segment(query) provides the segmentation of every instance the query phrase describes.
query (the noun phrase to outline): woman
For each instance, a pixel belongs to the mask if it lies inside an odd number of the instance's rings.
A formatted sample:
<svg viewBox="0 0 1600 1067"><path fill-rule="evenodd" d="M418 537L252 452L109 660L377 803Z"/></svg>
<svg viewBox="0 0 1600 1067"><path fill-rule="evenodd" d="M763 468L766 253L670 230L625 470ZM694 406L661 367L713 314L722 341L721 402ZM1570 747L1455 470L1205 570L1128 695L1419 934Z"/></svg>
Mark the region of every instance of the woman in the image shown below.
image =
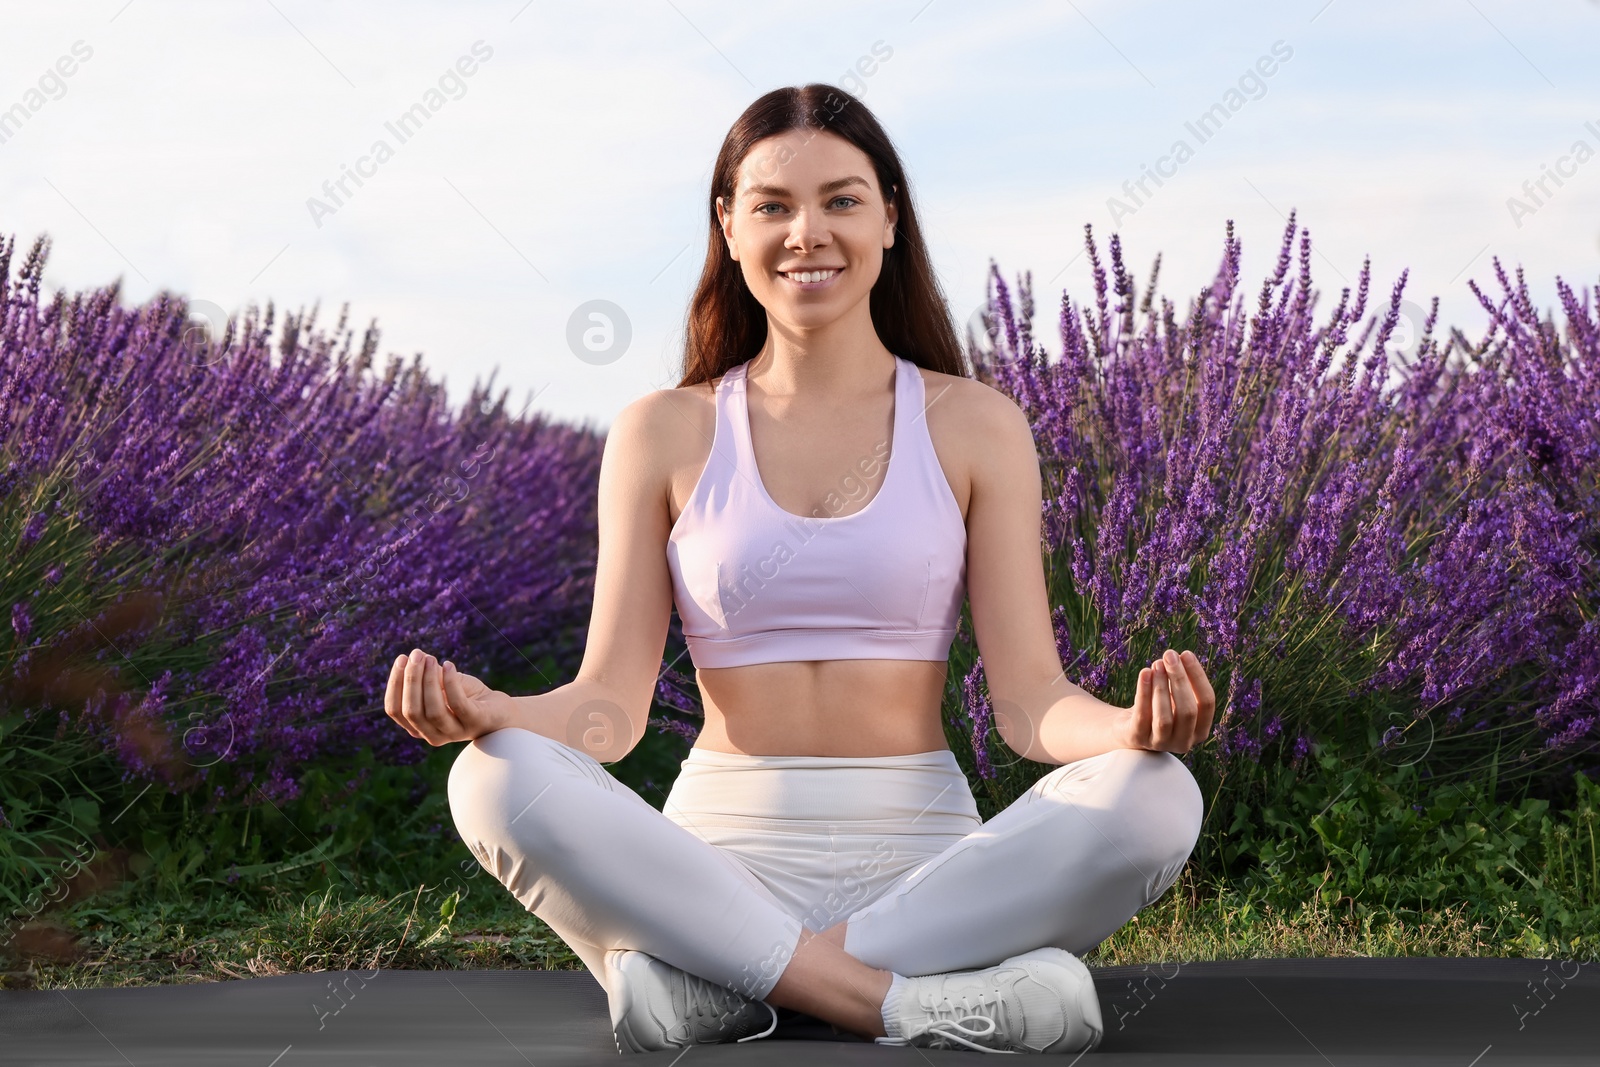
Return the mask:
<svg viewBox="0 0 1600 1067"><path fill-rule="evenodd" d="M479 861L568 943L607 989L619 1052L766 1036L784 1007L883 1043L1006 1051L1080 1051L1097 1045L1103 1027L1091 977L1078 959L1174 883L1198 836L1203 800L1180 755L1210 734L1215 696L1196 657L1170 651L1141 672L1131 707L1106 705L1066 680L1054 642L1040 552L1041 478L1029 423L1011 399L970 377L930 267L900 162L883 129L858 100L828 85L767 93L734 123L714 167L707 262L690 313L683 382L629 404L608 432L600 479L599 546L593 614L579 676L547 693L512 698L416 649L394 662L385 705L396 722L431 745L468 740L449 777L455 825ZM1021 757L1061 765L985 824L940 725L947 656L965 596L1002 739ZM661 812L605 771L642 735L675 602L703 699L705 723Z"/></svg>

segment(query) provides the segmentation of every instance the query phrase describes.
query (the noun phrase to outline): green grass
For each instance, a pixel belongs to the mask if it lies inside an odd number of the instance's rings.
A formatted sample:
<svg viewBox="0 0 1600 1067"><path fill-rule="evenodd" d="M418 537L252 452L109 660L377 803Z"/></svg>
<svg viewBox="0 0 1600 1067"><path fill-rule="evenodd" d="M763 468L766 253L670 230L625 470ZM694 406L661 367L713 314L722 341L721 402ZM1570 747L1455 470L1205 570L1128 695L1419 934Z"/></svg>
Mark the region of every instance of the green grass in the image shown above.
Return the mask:
<svg viewBox="0 0 1600 1067"><path fill-rule="evenodd" d="M203 814L191 798L110 781L101 762L86 756L73 766L73 782L98 769L96 804L49 808L71 814L56 825L43 806L6 805L19 827L0 836L0 856L12 859L6 921L0 928L0 987L50 989L209 981L339 969L582 968L570 949L484 870L452 835L444 785L454 751L440 749L417 767L360 767L306 771L306 791L294 802ZM1325 754L1297 770L1265 768L1258 789L1207 780L1207 820L1189 865L1174 887L1084 958L1091 964L1130 965L1230 958L1372 956L1504 956L1593 960L1600 942L1600 783L1578 774L1557 804L1496 786L1493 775L1442 781L1421 777L1417 768L1347 761ZM657 805L681 754L653 738L654 750L611 768L626 785ZM1013 792L982 789L979 804L1002 808ZM87 850L91 861L75 874L65 861ZM359 774L360 788L342 792L341 782ZM1019 783L1039 768L1016 768Z"/></svg>
<svg viewBox="0 0 1600 1067"><path fill-rule="evenodd" d="M426 886L388 898L342 891L337 885L301 896L278 894L263 907L242 900L143 901L132 884L40 918L30 925L29 952L14 953L4 984L10 988L82 988L150 985L347 969L576 968L583 966L562 941L504 890L468 909L453 891L436 907L425 907L439 896Z"/></svg>
<svg viewBox="0 0 1600 1067"><path fill-rule="evenodd" d="M1250 958L1447 956L1452 957L1594 958L1594 944L1546 941L1535 932L1539 916L1504 909L1494 924L1471 917L1476 908L1465 901L1430 910L1327 905L1315 896L1286 911L1254 894L1219 886L1205 890L1182 879L1177 887L1134 918L1084 959L1092 965L1138 965L1148 963Z"/></svg>
<svg viewBox="0 0 1600 1067"><path fill-rule="evenodd" d="M335 886L300 897L281 894L261 908L236 899L158 903L140 900L132 883L35 919L25 941L34 951L13 962L3 981L6 988L66 989L198 982L345 969L581 969L583 965L543 922L522 910L511 895L493 884L462 899L424 885L390 898L342 892ZM1534 933L1537 917L1507 911L1496 924L1470 918L1467 902L1429 910L1325 905L1313 897L1291 913L1275 908L1256 892L1196 883L1187 870L1177 885L1084 958L1093 966L1262 957L1498 956L1594 959L1594 944L1545 942Z"/></svg>

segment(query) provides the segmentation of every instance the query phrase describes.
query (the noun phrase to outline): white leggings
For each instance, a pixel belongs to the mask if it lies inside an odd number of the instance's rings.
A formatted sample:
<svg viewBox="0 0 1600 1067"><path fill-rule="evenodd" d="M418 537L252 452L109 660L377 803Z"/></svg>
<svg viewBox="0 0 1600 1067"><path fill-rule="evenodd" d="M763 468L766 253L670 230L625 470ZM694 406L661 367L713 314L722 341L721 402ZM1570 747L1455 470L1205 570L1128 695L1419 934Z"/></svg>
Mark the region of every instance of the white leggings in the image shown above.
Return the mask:
<svg viewBox="0 0 1600 1067"><path fill-rule="evenodd" d="M844 948L867 965L911 976L992 966L1012 955L1048 945L1084 955L1174 884L1198 837L1204 802L1188 768L1172 753L1122 749L1058 766L986 823L981 821L965 775L948 749L878 757L752 756L692 748L660 812L585 753L526 729L507 727L468 743L452 765L447 790L455 825L477 861L566 942L608 992L604 952L631 947L757 1000L767 997L807 929L817 933L847 919Z"/></svg>

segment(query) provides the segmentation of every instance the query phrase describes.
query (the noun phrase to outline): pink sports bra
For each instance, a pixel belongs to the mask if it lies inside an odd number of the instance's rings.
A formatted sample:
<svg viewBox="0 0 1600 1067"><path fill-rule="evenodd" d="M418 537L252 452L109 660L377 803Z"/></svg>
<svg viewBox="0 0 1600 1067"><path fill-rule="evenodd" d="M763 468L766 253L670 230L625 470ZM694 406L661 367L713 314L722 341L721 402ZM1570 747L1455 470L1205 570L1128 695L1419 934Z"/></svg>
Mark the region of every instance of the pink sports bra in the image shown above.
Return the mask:
<svg viewBox="0 0 1600 1067"><path fill-rule="evenodd" d="M848 659L947 660L965 594L967 532L959 506L941 468L926 425L924 383L915 363L897 355L892 441L840 475L841 492L829 493L829 510L839 510L865 487L857 472L869 472L888 459L881 486L864 508L841 517L798 516L781 509L767 493L755 463L747 404L746 362L728 370L715 389L716 422L711 454L668 538L667 553L676 603L691 660L696 667L725 667L770 662Z"/></svg>

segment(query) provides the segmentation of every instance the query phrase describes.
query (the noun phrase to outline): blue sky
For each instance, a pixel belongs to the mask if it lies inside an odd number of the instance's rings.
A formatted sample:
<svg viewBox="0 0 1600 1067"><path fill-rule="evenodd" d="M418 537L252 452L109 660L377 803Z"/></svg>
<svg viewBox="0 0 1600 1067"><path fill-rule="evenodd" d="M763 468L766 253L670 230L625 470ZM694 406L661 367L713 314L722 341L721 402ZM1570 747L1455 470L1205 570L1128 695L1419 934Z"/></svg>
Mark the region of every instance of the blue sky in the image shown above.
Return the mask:
<svg viewBox="0 0 1600 1067"><path fill-rule="evenodd" d="M1493 288L1492 257L1525 270L1536 301L1553 308L1556 278L1593 290L1600 267L1600 2L1480 0L959 4L951 0L815 5L643 0L634 3L420 2L98 0L76 4L0 3L0 228L26 247L43 231L55 241L46 284L79 289L121 279L129 303L169 288L226 314L269 300L291 310L320 301L328 324L345 301L358 328L377 318L385 353L420 354L458 400L493 369L519 402L603 429L628 401L676 382L684 311L704 249L702 205L714 155L730 123L761 92L820 80L853 87L885 125L902 153L952 313L963 323L982 302L990 259L1009 277L1032 270L1048 348L1059 294L1090 295L1081 231L1090 222L1103 243L1116 231L1139 278L1162 253L1162 291L1181 305L1214 274L1229 218L1243 241L1246 286L1270 271L1289 210L1311 229L1324 311L1370 255L1379 296L1409 267L1407 297L1423 308L1437 294L1444 320L1477 335L1485 319L1466 283ZM621 357L602 365L576 357L567 341L572 314L589 300L608 300L626 315L632 339ZM381 137L394 149L330 214L307 208ZM433 90L437 111L402 143L386 126ZM1203 142L1188 126L1220 103L1211 131ZM872 73L855 84L843 79L866 56Z"/></svg>

